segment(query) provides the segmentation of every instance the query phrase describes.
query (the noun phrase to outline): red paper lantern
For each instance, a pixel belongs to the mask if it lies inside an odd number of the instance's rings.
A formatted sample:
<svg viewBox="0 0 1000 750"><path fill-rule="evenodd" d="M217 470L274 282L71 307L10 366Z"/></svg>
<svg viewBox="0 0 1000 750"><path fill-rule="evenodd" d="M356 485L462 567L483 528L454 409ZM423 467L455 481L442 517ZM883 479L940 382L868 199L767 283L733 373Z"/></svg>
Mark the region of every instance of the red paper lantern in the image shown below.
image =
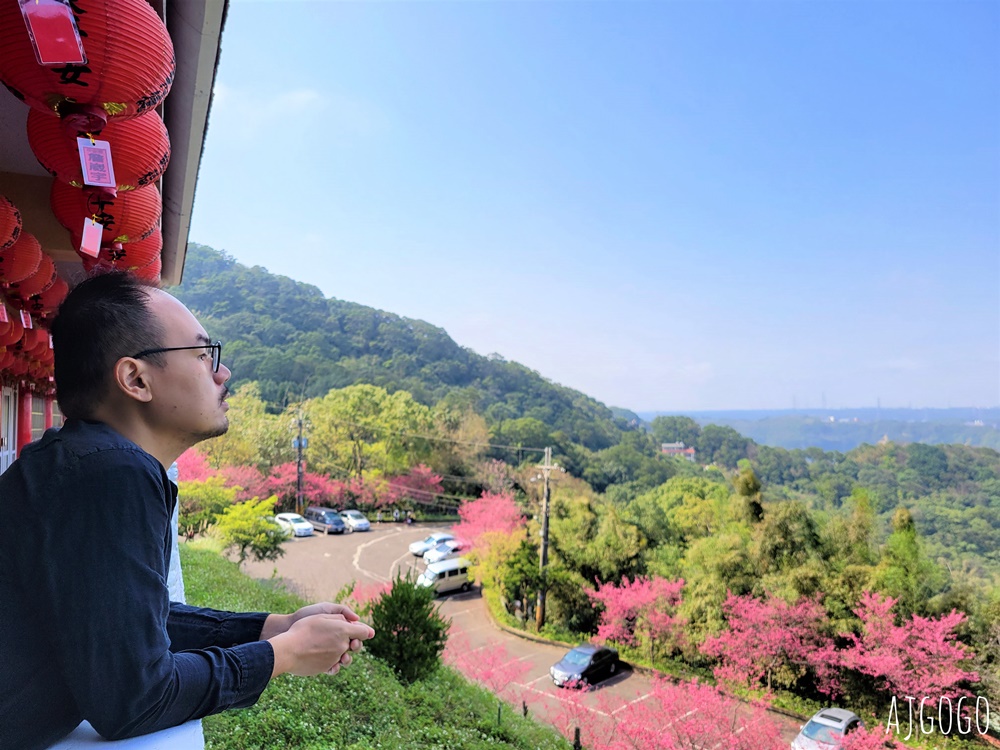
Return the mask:
<svg viewBox="0 0 1000 750"><path fill-rule="evenodd" d="M136 270L147 266L160 256L163 244L161 231L158 226L149 237L135 242L123 243L118 243L102 248L98 257L82 256L84 268L89 272L96 266L103 266L123 270ZM73 239L79 246L79 239L74 235Z"/></svg>
<svg viewBox="0 0 1000 750"><path fill-rule="evenodd" d="M7 371L12 375L17 376L21 376L26 374L29 368L29 364L28 361L14 354L14 362L8 366Z"/></svg>
<svg viewBox="0 0 1000 750"><path fill-rule="evenodd" d="M0 371L6 371L15 360L15 356L14 353L5 347L0 347L0 365Z"/></svg>
<svg viewBox="0 0 1000 750"><path fill-rule="evenodd" d="M93 217L104 226L101 245L110 245L115 242L134 242L150 236L157 226L162 208L160 195L155 185L150 185L120 194L116 197L110 197L75 188L59 181L54 181L51 193L51 205L56 218L65 228L78 235L82 232L85 219Z"/></svg>
<svg viewBox="0 0 1000 750"><path fill-rule="evenodd" d="M145 280L158 283L161 281L162 261L159 256L145 267L134 270L134 274L138 277Z"/></svg>
<svg viewBox="0 0 1000 750"><path fill-rule="evenodd" d="M20 213L14 204L4 196L0 194L0 250L8 248L17 240L21 232L22 225L22 221Z"/></svg>
<svg viewBox="0 0 1000 750"><path fill-rule="evenodd" d="M10 283L7 288L12 295L25 303L21 305L22 310L31 296L39 294L48 289L54 282L57 275L55 265L51 258L43 252L39 265L35 273L22 281Z"/></svg>
<svg viewBox="0 0 1000 750"><path fill-rule="evenodd" d="M174 54L171 40L163 23L145 0L75 0L71 3L88 63L44 66L38 64L17 1L0 2L0 78L14 94L35 109L54 112L64 119L73 118L80 120L79 130L94 132L109 118L127 119L154 109L166 97L174 76Z"/></svg>
<svg viewBox="0 0 1000 750"><path fill-rule="evenodd" d="M29 232L21 231L18 240L5 250L0 250L0 284L8 284L21 282L36 272L42 259L41 247L37 240Z"/></svg>
<svg viewBox="0 0 1000 750"><path fill-rule="evenodd" d="M167 131L158 113L153 111L127 121L110 121L103 130L91 134L110 143L117 191L126 191L154 183L163 173L169 161L170 147ZM72 130L67 134L65 126L57 117L33 109L28 115L27 126L29 144L40 164L56 178L75 187L85 187L76 136L85 134Z"/></svg>
<svg viewBox="0 0 1000 750"><path fill-rule="evenodd" d="M10 327L4 333L0 334L0 346L11 347L19 341L23 335L24 329L19 320L19 316L11 311L7 311Z"/></svg>
<svg viewBox="0 0 1000 750"><path fill-rule="evenodd" d="M65 298L69 290L68 284L61 278L57 275L53 283L50 287L39 294L31 297L29 301L28 310L33 314L42 315L42 316L54 313Z"/></svg>

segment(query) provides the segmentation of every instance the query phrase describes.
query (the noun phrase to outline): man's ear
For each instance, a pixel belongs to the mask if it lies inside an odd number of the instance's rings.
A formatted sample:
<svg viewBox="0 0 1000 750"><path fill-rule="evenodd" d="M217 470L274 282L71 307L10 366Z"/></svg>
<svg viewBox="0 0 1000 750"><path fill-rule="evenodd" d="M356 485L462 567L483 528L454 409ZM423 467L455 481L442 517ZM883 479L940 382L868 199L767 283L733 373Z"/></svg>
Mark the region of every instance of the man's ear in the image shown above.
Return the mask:
<svg viewBox="0 0 1000 750"><path fill-rule="evenodd" d="M127 357L123 357L116 362L113 373L114 383L118 390L136 401L147 403L152 400L151 384L151 373L145 361Z"/></svg>

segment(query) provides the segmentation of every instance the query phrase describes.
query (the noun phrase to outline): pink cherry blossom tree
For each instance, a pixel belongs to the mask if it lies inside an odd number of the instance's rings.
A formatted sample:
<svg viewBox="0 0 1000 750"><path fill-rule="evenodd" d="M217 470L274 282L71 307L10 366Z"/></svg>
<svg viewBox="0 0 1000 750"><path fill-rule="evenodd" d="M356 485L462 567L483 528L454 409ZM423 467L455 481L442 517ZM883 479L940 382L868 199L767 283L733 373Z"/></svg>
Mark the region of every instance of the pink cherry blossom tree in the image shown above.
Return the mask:
<svg viewBox="0 0 1000 750"><path fill-rule="evenodd" d="M179 481L203 481L209 477L217 474L217 471L209 467L206 457L195 448L189 448L177 458L178 474Z"/></svg>
<svg viewBox="0 0 1000 750"><path fill-rule="evenodd" d="M810 668L815 673L818 689L832 696L837 691L836 655L832 638L828 634L830 620L817 599L803 597L792 606L772 594L762 601L750 595L738 596L729 593L723 607L729 628L716 636L707 638L700 648L702 652L717 659L719 663L714 670L717 680L728 685L756 689L763 682L769 694L774 681L789 687Z"/></svg>
<svg viewBox="0 0 1000 750"><path fill-rule="evenodd" d="M965 668L975 654L957 640L955 629L966 619L965 614L955 611L936 619L913 615L901 625L896 626L892 610L897 600L877 593L866 592L855 611L861 622L861 634L845 634L851 643L839 655L843 666L875 678L881 687L895 695L946 697L954 700L969 693L962 687L962 683L977 682L978 674Z"/></svg>
<svg viewBox="0 0 1000 750"><path fill-rule="evenodd" d="M445 661L462 673L465 677L482 685L496 695L512 703L521 697L519 682L531 669L531 664L526 661L514 658L502 643L493 643L477 648L471 648L468 639L463 635L457 635L449 638L444 654Z"/></svg>
<svg viewBox="0 0 1000 750"><path fill-rule="evenodd" d="M263 498L269 495L266 478L254 466L223 466L218 470L218 474L225 478L225 486L237 489L236 499L241 502L254 498Z"/></svg>
<svg viewBox="0 0 1000 750"><path fill-rule="evenodd" d="M288 510L294 509L297 491L297 466L294 461L274 467L269 477L265 480L263 495L277 495L279 507ZM337 488L333 481L327 476L306 471L303 475L303 497L306 506L313 505L328 505Z"/></svg>
<svg viewBox="0 0 1000 750"><path fill-rule="evenodd" d="M621 585L616 586L612 583L598 583L596 591L586 591L591 600L604 606L596 638L603 642L612 641L634 646L643 641L648 643L651 660L654 654L654 645L667 646L672 651L683 645L683 634L684 620L677 613L684 581L680 579L673 581L658 577L648 578L638 576L631 581L624 576Z"/></svg>
<svg viewBox="0 0 1000 750"><path fill-rule="evenodd" d="M460 522L451 529L455 537L466 542L474 549L480 549L484 546L488 546L486 537L490 534L497 533L508 535L524 527L525 521L511 493L487 493L478 499L464 503L458 510Z"/></svg>

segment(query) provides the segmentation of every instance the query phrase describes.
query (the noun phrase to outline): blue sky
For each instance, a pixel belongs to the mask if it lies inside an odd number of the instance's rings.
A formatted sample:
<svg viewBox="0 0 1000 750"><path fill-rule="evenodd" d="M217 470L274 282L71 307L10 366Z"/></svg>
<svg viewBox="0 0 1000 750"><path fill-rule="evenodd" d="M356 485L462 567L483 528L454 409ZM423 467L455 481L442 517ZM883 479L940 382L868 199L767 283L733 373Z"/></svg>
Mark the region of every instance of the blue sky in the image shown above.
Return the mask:
<svg viewBox="0 0 1000 750"><path fill-rule="evenodd" d="M483 354L497 352L609 404L644 410L868 406L997 406L1000 391L1000 2L988 1L546 2L235 2L231 4L190 237L252 264L317 286L326 294L440 325L459 343Z"/></svg>

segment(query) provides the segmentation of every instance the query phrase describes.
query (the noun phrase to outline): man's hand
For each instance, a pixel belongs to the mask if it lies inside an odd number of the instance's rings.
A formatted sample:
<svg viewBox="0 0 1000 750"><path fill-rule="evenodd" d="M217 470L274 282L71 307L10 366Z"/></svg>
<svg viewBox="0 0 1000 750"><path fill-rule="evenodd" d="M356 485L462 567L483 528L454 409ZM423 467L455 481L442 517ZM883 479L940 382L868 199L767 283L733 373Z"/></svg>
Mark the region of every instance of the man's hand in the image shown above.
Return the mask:
<svg viewBox="0 0 1000 750"><path fill-rule="evenodd" d="M274 666L272 677L285 672L301 676L310 676L322 673L336 674L341 666L349 664L352 658L351 653L360 649L362 641L374 637L374 631L363 623L348 620L344 614L337 613L316 612L305 616L291 624L286 631L267 639L271 644L274 651Z"/></svg>
<svg viewBox="0 0 1000 750"><path fill-rule="evenodd" d="M276 635L286 632L296 622L312 615L321 614L341 615L347 622L356 622L360 619L358 615L345 605L327 602L321 602L301 608L292 614L269 614L263 626L259 640L269 640Z"/></svg>

